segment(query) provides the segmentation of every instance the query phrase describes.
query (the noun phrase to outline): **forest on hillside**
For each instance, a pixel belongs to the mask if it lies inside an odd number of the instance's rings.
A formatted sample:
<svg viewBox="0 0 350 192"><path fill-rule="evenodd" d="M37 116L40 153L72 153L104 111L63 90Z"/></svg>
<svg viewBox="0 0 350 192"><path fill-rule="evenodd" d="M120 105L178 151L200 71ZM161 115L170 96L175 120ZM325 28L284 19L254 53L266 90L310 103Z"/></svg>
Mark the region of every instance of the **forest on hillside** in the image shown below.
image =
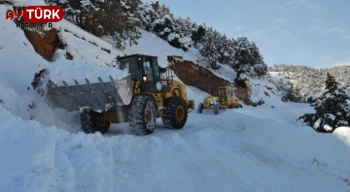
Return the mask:
<svg viewBox="0 0 350 192"><path fill-rule="evenodd" d="M293 91L300 94L302 96L319 96L324 92L326 87L325 82L327 77L327 73L333 75L340 84L345 85L350 85L350 66L339 66L328 68L321 69L317 69L310 67L304 66L290 65L286 65L283 64L279 65L275 65L267 68L269 72L279 72L284 76L274 83L281 89L288 90L292 86ZM350 94L350 87L347 87L347 90ZM285 80L287 80L288 84Z"/></svg>

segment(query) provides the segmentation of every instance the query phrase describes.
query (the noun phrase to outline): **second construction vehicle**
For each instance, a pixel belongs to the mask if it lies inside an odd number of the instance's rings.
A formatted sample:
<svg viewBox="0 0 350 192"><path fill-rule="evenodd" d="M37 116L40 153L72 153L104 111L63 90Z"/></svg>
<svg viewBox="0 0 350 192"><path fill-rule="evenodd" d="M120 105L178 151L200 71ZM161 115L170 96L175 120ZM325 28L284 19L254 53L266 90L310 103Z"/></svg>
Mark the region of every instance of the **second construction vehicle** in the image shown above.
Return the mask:
<svg viewBox="0 0 350 192"><path fill-rule="evenodd" d="M139 54L119 57L114 62L116 68L129 71L129 76L119 80L116 80L111 77L109 82L104 82L99 77L99 83L90 83L88 79L83 83L78 83L75 79L75 85L69 85L63 81L64 86L58 86L52 82L47 83L46 94L45 98L51 106L63 108L70 111L80 111L81 124L82 130L86 133L93 133L97 132L106 133L109 129L111 123L120 123L129 122L131 133L138 135L145 135L153 133L156 126L156 118L161 117L164 124L167 128L179 129L183 128L187 120L189 108L194 109L194 100L188 100L185 85L173 79L172 72L166 71L166 77L161 77L160 69L158 65L157 57ZM37 74L34 81L36 86L43 76Z"/></svg>
<svg viewBox="0 0 350 192"><path fill-rule="evenodd" d="M234 97L234 92L233 87L229 86L219 86L218 89L218 96L214 96L210 95L204 98L203 103L199 103L198 108L198 113L202 113L204 109L213 109L214 113L215 114L219 114L220 109L235 108L242 108L242 106L239 102L239 100L235 95Z"/></svg>

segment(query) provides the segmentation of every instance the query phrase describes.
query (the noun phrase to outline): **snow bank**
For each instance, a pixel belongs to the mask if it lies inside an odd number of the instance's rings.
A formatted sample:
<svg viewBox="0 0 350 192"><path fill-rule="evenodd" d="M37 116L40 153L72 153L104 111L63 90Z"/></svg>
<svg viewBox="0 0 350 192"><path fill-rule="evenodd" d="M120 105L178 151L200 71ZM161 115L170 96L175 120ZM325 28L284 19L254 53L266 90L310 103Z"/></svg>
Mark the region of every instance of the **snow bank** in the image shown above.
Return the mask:
<svg viewBox="0 0 350 192"><path fill-rule="evenodd" d="M333 134L334 134L343 140L344 140L345 143L349 145L350 145L350 127L338 127L338 128L334 130Z"/></svg>
<svg viewBox="0 0 350 192"><path fill-rule="evenodd" d="M114 79L120 79L127 76L129 73L124 70L120 70L114 67L99 65L81 63L74 61L76 60L71 61L64 59L59 59L49 65L48 69L49 73L48 78L55 83L59 85L63 85L62 81L66 82L70 85L75 85L74 79L76 79L79 83L86 84L85 77L92 83L99 83L98 76L105 82L110 82L110 75Z"/></svg>
<svg viewBox="0 0 350 192"><path fill-rule="evenodd" d="M24 33L20 28L17 28L14 22L10 20L6 20L5 17L0 17L0 31L1 29L0 42L1 46L0 51L0 58L1 62L0 67L0 99L4 101L4 106L16 115L25 118L29 118L31 115L28 106L32 101L33 95L35 94L31 89L31 83L34 77L34 74L42 68L46 67L49 62L36 53L31 43L29 42ZM4 5L0 5L0 13L5 13L7 9L12 9L12 6Z"/></svg>

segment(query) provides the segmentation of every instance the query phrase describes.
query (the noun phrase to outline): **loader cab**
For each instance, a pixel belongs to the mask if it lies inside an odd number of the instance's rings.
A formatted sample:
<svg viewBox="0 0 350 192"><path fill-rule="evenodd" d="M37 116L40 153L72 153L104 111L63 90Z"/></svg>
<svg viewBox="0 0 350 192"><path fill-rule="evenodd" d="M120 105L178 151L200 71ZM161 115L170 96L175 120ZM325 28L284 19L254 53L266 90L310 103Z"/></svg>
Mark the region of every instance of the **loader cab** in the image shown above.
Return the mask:
<svg viewBox="0 0 350 192"><path fill-rule="evenodd" d="M116 66L121 70L125 70L131 74L131 80L140 82L140 91L143 92L148 92L152 93L161 92L162 90L162 86L160 78L160 73L159 71L157 58L158 57L145 55L136 54L134 55L126 56L117 58Z"/></svg>

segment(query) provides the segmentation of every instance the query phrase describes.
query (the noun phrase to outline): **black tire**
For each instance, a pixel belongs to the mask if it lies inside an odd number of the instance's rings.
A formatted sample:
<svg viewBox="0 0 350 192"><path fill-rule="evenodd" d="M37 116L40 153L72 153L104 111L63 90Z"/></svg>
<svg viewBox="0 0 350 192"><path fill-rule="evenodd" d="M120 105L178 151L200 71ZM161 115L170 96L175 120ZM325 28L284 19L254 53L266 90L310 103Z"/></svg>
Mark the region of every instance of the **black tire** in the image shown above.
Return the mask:
<svg viewBox="0 0 350 192"><path fill-rule="evenodd" d="M239 104L237 103L233 104L229 107L232 109L234 109L239 108Z"/></svg>
<svg viewBox="0 0 350 192"><path fill-rule="evenodd" d="M204 106L203 103L199 103L197 111L200 115L203 111Z"/></svg>
<svg viewBox="0 0 350 192"><path fill-rule="evenodd" d="M174 96L175 97L168 98L165 102L165 110L164 115L162 118L163 124L168 128L176 129L180 129L183 128L187 121L188 113L188 108L186 103L184 99L180 97Z"/></svg>
<svg viewBox="0 0 350 192"><path fill-rule="evenodd" d="M97 131L102 134L107 133L110 127L110 122L108 121L100 121L98 117L99 115L98 113L91 110L87 111L83 111L82 113L80 113L81 126L83 131L88 134L93 133L94 133Z"/></svg>
<svg viewBox="0 0 350 192"><path fill-rule="evenodd" d="M132 134L139 135L147 135L153 133L156 126L156 123L157 113L155 104L153 100L150 96L136 96L129 107L128 114L128 120L129 124Z"/></svg>
<svg viewBox="0 0 350 192"><path fill-rule="evenodd" d="M219 114L220 108L220 103L219 105L218 103L214 105L214 113L215 115Z"/></svg>

